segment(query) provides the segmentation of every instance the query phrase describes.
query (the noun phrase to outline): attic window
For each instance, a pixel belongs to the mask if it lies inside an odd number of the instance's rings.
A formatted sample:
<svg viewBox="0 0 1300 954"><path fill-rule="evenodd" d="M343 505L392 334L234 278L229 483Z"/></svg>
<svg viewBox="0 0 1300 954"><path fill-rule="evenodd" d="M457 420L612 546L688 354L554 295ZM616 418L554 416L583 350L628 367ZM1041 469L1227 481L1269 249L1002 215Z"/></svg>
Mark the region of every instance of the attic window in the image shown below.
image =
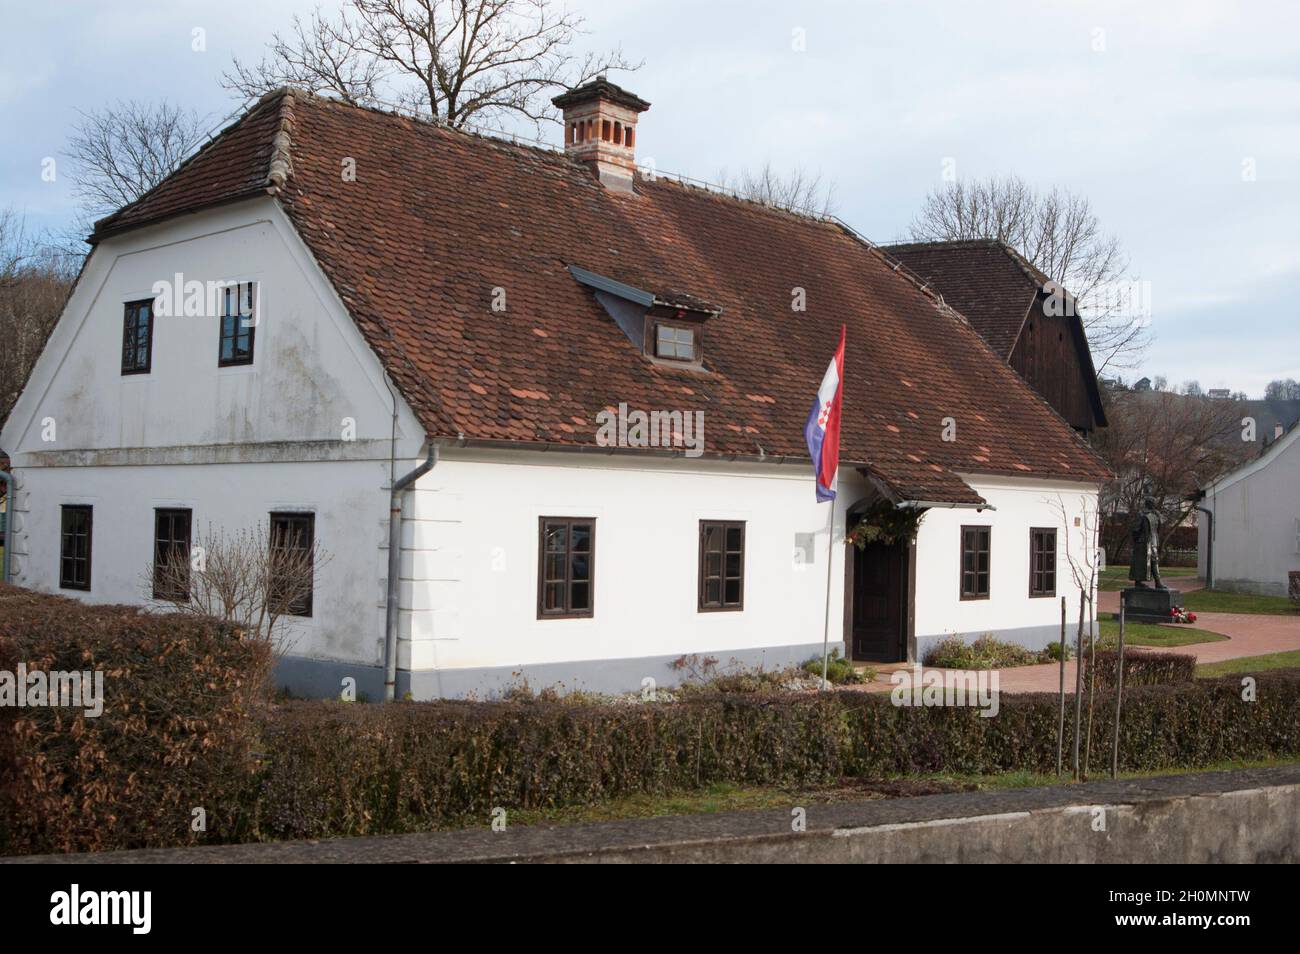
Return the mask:
<svg viewBox="0 0 1300 954"><path fill-rule="evenodd" d="M596 300L639 352L652 361L670 362L703 372L704 329L707 322L721 314L722 309L689 292L678 290L654 292L570 264L569 271L577 281L591 289ZM623 127L624 138L631 133L631 127Z"/></svg>
<svg viewBox="0 0 1300 954"><path fill-rule="evenodd" d="M655 356L664 359L694 362L696 358L696 329L688 326L670 324L661 322L656 325L655 340Z"/></svg>

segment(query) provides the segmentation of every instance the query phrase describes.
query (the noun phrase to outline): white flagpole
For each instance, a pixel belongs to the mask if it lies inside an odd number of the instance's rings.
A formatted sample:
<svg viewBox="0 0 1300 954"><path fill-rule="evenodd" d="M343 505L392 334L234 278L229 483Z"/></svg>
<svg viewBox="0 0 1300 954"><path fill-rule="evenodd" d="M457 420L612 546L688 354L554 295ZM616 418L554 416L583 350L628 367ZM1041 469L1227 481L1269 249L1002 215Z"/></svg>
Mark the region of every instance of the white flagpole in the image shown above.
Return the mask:
<svg viewBox="0 0 1300 954"><path fill-rule="evenodd" d="M823 648L823 691L827 686L829 629L833 549L834 543L833 538L835 497L829 502L827 564L827 570Z"/></svg>

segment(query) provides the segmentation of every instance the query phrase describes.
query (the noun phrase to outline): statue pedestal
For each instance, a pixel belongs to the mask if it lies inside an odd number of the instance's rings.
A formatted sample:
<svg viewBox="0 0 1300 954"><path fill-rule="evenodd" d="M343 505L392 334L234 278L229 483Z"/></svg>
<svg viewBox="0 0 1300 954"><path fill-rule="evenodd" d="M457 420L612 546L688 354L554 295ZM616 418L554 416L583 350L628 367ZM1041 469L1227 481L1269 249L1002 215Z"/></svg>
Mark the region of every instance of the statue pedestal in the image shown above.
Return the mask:
<svg viewBox="0 0 1300 954"><path fill-rule="evenodd" d="M1121 597L1127 607L1127 619L1142 622L1169 622L1171 609L1175 607L1183 608L1182 593L1173 589L1138 588L1130 587L1122 590Z"/></svg>

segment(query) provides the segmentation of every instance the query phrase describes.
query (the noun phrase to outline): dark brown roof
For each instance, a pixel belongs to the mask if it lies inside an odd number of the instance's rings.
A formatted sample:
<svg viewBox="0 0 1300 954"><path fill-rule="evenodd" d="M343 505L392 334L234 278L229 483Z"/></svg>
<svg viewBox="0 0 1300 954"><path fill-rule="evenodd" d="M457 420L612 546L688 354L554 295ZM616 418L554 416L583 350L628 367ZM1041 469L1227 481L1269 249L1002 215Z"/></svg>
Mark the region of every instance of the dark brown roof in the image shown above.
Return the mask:
<svg viewBox="0 0 1300 954"><path fill-rule="evenodd" d="M965 316L996 352L1005 360L1009 358L1029 310L1046 279L1009 247L997 240L979 239L975 240L895 244L881 247L887 254L899 260L918 278L941 295L944 301Z"/></svg>
<svg viewBox="0 0 1300 954"><path fill-rule="evenodd" d="M252 182L275 194L431 437L461 437L492 441L594 446L597 412L626 402L630 408L704 411L707 455L805 457L804 421L843 324L847 325L841 459L845 466L864 465L902 499L980 502L956 472L981 472L1101 480L1105 466L966 323L893 269L886 257L840 225L789 214L669 181L638 181L635 196L607 190L583 166L559 153L505 142L291 91L269 95L169 180L167 203L149 197L110 220L115 228L244 194ZM574 266L641 288L676 289L721 308L705 330L705 374L663 366L642 356L569 267ZM356 181L344 181L339 169L345 157L356 159ZM957 442L940 439L946 416L958 422ZM493 311L493 288L506 289L507 311ZM790 308L795 288L806 290L806 312ZM272 169L289 170L281 188Z"/></svg>

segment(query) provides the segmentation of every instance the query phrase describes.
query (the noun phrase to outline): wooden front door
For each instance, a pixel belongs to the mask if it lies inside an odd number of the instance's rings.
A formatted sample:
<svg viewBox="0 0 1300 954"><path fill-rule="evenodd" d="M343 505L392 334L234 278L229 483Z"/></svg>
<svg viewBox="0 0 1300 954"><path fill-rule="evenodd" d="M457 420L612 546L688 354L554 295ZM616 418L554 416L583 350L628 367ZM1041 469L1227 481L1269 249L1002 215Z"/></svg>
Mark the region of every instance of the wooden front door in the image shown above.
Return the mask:
<svg viewBox="0 0 1300 954"><path fill-rule="evenodd" d="M901 545L870 544L854 553L852 593L852 659L892 663L906 660L907 574L906 549Z"/></svg>

